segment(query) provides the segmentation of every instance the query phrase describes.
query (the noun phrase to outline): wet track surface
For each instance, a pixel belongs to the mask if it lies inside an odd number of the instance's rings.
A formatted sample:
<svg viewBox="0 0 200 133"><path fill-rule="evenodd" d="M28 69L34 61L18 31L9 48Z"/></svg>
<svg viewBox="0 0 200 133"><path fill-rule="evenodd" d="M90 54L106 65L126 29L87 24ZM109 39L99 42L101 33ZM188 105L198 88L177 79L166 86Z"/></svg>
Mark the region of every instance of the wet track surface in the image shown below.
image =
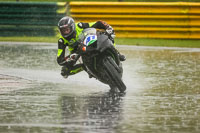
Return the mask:
<svg viewBox="0 0 200 133"><path fill-rule="evenodd" d="M200 49L178 48L172 48L125 46L118 46L118 49L127 56L127 60L123 63L124 71L123 80L127 86L127 90L125 94L111 93L107 85L101 83L94 79L89 79L87 74L83 72L65 79L60 76L60 67L56 64L57 44L52 44L18 43L0 42L0 133L16 132L23 133L33 132L52 133L72 133L76 132L93 133L142 133L147 132L158 133L163 132L196 133L200 133Z"/></svg>

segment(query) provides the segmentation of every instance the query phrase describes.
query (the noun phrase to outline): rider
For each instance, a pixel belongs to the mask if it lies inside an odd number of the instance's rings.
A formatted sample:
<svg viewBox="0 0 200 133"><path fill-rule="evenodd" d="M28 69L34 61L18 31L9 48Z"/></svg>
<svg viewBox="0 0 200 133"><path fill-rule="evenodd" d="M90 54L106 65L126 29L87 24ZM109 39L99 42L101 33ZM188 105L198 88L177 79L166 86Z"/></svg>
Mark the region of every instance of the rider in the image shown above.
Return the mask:
<svg viewBox="0 0 200 133"><path fill-rule="evenodd" d="M63 66L61 70L61 75L66 78L70 75L76 74L77 73L83 70L82 64L74 64L77 63L73 60L77 57L77 54L73 54L76 52L77 48L77 47L78 46L74 47L76 45L73 45L77 42L79 34L85 29L91 27L99 29L104 29L109 35L114 36L114 31L112 27L110 25L103 21L92 22L90 23L85 23L81 22L77 23L74 22L73 18L69 17L70 16L66 16L62 18L61 18L59 22L58 23L58 27L61 35L58 41L58 46L57 61L59 65ZM123 61L126 59L124 55L121 54L116 50L118 52L120 60ZM69 55L65 57L65 49L68 45L68 48L70 53Z"/></svg>

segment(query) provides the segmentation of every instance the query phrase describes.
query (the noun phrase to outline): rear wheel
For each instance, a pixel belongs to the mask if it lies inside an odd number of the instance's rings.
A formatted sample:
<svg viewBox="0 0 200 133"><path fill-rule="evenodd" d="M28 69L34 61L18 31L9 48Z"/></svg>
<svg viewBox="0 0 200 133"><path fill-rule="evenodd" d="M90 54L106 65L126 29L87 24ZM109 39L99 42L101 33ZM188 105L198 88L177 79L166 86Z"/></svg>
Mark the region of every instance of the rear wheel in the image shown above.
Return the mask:
<svg viewBox="0 0 200 133"><path fill-rule="evenodd" d="M113 59L114 58L108 57L107 56L104 60L104 67L112 83L111 84L112 86L116 86L119 90L120 92L124 92L126 89L126 87L122 80L121 75L120 69L119 68Z"/></svg>

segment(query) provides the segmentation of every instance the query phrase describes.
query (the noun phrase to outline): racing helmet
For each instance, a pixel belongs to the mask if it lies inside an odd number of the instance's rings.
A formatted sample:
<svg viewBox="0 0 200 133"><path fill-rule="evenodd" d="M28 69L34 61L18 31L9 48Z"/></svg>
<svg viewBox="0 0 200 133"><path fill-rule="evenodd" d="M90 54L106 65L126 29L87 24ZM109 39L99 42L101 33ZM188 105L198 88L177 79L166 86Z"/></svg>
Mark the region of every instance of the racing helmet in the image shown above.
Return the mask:
<svg viewBox="0 0 200 133"><path fill-rule="evenodd" d="M70 36L71 34L72 36L74 32L75 34L75 21L73 20L74 19L68 16L64 16L66 17L61 18L58 23L58 27L61 34L64 38L66 38Z"/></svg>

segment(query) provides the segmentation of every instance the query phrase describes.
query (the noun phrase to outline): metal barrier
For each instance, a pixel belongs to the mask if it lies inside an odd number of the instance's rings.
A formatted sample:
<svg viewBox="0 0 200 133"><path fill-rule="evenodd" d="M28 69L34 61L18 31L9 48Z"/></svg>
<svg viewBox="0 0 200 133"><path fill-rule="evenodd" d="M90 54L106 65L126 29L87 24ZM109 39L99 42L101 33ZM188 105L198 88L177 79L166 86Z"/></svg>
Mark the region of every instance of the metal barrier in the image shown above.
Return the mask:
<svg viewBox="0 0 200 133"><path fill-rule="evenodd" d="M0 36L50 36L54 36L55 34L55 30L54 30L57 25L58 20L66 14L66 3L59 3L41 2L43 3L35 2L0 2Z"/></svg>
<svg viewBox="0 0 200 133"><path fill-rule="evenodd" d="M87 22L101 20L105 21L111 25L115 30L117 37L136 38L163 38L186 39L200 39L200 3L178 2L70 2L70 11L71 15L76 21Z"/></svg>

